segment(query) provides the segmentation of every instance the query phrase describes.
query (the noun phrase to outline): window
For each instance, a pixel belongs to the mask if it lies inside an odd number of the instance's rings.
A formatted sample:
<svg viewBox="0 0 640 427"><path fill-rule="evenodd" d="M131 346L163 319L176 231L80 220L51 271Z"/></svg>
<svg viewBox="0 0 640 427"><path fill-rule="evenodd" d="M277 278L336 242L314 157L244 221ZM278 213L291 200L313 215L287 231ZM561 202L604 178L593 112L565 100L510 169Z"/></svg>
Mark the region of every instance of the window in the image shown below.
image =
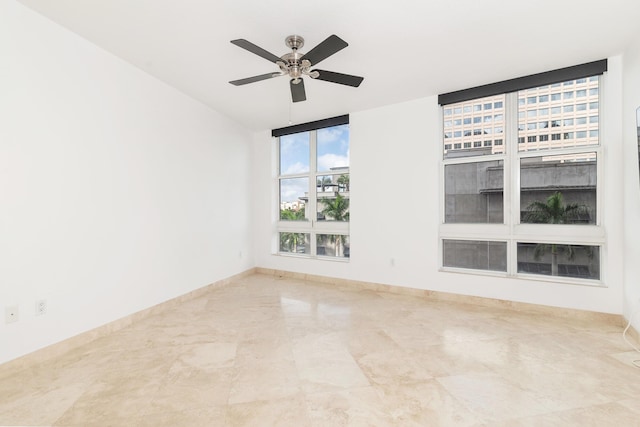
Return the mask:
<svg viewBox="0 0 640 427"><path fill-rule="evenodd" d="M277 229L278 235L278 254L296 254L300 256L345 259L350 258L349 223L350 182L349 161L349 138L348 115L336 118L304 125L312 129L287 134L288 128L274 130L273 133L284 132L278 138L278 193L279 213ZM327 122L330 126L322 127Z"/></svg>
<svg viewBox="0 0 640 427"><path fill-rule="evenodd" d="M494 91L488 85L467 91L476 96L465 101L463 91L442 95L438 98L444 109L475 103L496 105L496 98L501 97L501 137L499 145L492 137L490 146L477 147L461 152L447 151L443 157L442 223L440 229L441 267L446 270L467 270L508 276L546 278L553 281L587 284L601 283L600 259L605 242L605 235L599 225L598 188L600 184L598 161L601 157L599 97L602 93L599 75L606 71L606 60L583 65L594 72L593 76L580 75L570 80L532 84L496 95L477 97L484 91ZM545 78L538 75L495 84L500 88L521 83L513 81L538 81ZM553 101L550 109L528 110L529 104ZM581 98L581 102L575 105L575 98Z"/></svg>
<svg viewBox="0 0 640 427"><path fill-rule="evenodd" d="M481 241L463 240L455 240L445 239L443 242L443 265L447 267L463 268L467 268L479 270L507 271L506 258L506 254L507 246L506 242Z"/></svg>

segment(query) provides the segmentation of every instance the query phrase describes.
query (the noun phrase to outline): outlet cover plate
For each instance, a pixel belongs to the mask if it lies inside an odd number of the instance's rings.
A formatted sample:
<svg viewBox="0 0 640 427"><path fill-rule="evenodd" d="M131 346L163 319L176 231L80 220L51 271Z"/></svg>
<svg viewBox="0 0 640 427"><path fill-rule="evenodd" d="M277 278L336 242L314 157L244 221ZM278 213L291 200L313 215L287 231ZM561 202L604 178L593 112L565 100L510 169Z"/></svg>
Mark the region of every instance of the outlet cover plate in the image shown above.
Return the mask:
<svg viewBox="0 0 640 427"><path fill-rule="evenodd" d="M47 301L43 299L36 301L35 313L37 316L46 314L47 310Z"/></svg>

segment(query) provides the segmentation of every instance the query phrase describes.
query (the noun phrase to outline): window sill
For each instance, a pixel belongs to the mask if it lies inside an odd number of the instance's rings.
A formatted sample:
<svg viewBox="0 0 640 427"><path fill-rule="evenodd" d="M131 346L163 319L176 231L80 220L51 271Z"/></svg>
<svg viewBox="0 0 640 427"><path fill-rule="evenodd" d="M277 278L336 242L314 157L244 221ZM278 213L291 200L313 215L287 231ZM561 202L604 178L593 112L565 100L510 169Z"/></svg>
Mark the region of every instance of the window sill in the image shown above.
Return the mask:
<svg viewBox="0 0 640 427"><path fill-rule="evenodd" d="M484 276L515 279L521 280L551 283L561 285L573 285L594 287L605 288L609 288L600 280L584 279L560 276L554 276L538 275L522 273L511 275L506 272L465 269L446 267L439 268L439 272L446 273L462 274L478 276Z"/></svg>
<svg viewBox="0 0 640 427"><path fill-rule="evenodd" d="M271 254L274 256L279 256L287 258L292 258L312 260L317 260L333 262L344 263L350 263L350 257L335 257L317 256L313 256L306 254L284 253L279 253Z"/></svg>

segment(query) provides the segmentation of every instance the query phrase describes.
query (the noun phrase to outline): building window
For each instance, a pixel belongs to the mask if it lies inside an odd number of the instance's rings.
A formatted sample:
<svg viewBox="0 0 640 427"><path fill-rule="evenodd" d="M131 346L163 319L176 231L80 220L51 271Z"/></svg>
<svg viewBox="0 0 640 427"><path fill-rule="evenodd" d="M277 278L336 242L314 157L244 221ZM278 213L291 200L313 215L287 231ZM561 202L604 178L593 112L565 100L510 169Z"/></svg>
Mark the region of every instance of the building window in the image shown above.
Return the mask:
<svg viewBox="0 0 640 427"><path fill-rule="evenodd" d="M310 257L323 257L329 259L348 259L350 255L349 226L350 214L349 127L348 122L341 124L278 136L278 198L279 212L277 229L278 239L278 253Z"/></svg>
<svg viewBox="0 0 640 427"><path fill-rule="evenodd" d="M483 148L493 146L496 139L502 139L504 119L504 96L497 96L462 104L451 108L453 118L448 117L446 122L452 124L447 129L447 134L451 134L452 138L448 138L447 144L453 144L453 149L443 149L444 157L459 156L458 150L464 149L467 156L480 156L493 154L493 150ZM469 137L482 138L484 144L478 145L474 142L468 141ZM480 122L483 126L477 126ZM480 106L484 108L475 108Z"/></svg>
<svg viewBox="0 0 640 427"><path fill-rule="evenodd" d="M465 269L510 276L552 277L552 281L591 284L601 281L600 258L605 241L599 222L598 186L600 181L598 161L601 156L599 97L601 93L599 75L523 88L499 95L441 104L447 109L475 103L495 105L495 98L500 97L503 132L499 144L492 137L491 144L462 151L448 150L443 157L443 175L442 223L440 227L441 265L444 270ZM540 121L536 113L543 110L528 110L529 104L554 102L550 113L560 115L548 121ZM584 115L585 106L589 106L589 119ZM476 88L469 93L482 93ZM483 155L481 160L473 157ZM448 99L446 94L439 99Z"/></svg>

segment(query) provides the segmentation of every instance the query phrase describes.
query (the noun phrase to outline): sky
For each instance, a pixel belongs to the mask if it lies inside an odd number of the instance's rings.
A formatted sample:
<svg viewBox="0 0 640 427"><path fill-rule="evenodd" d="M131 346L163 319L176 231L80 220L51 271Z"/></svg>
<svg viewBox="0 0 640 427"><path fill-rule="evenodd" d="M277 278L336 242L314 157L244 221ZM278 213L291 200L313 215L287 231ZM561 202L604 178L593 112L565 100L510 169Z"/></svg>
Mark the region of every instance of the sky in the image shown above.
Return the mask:
<svg viewBox="0 0 640 427"><path fill-rule="evenodd" d="M330 171L332 167L349 166L349 129L347 124L333 127L320 129L317 132L317 172ZM294 134L280 137L280 166L282 171L281 175L305 174L309 172L310 156L309 132ZM303 178L281 180L281 202L293 202L308 191L308 179Z"/></svg>

